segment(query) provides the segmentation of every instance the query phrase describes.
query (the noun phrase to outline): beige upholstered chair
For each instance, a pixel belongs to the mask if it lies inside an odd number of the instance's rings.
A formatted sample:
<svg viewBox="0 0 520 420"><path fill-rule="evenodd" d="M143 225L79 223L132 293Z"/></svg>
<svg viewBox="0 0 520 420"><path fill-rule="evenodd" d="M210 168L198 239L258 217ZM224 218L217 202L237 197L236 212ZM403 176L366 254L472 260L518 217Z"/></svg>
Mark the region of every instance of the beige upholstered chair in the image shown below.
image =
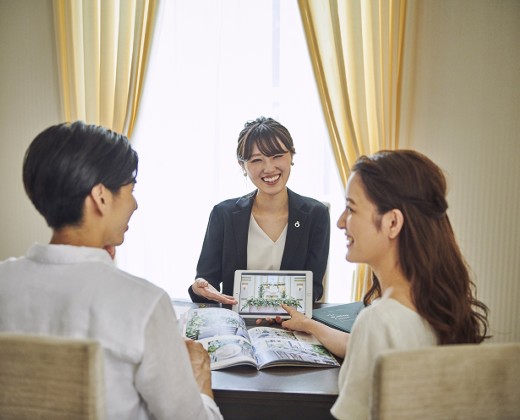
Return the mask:
<svg viewBox="0 0 520 420"><path fill-rule="evenodd" d="M382 354L376 362L371 399L371 414L373 419L520 419L520 343L503 344L459 345L430 347L416 350L398 351L393 350Z"/></svg>
<svg viewBox="0 0 520 420"><path fill-rule="evenodd" d="M53 337L0 333L0 419L50 419L54 420L67 419L87 419L91 420L104 418L104 393L103 356L100 344L90 340L77 340Z"/></svg>

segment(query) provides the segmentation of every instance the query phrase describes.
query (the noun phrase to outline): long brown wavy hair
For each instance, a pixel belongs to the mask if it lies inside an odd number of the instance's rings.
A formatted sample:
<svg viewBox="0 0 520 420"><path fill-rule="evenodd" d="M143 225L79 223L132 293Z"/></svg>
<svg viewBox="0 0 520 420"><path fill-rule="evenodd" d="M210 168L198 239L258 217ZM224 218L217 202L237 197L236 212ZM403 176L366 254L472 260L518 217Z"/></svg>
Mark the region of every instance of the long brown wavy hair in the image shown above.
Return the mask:
<svg viewBox="0 0 520 420"><path fill-rule="evenodd" d="M378 213L382 215L393 209L399 209L404 217L403 227L399 235L399 262L402 272L411 284L412 299L419 314L426 319L436 332L440 344L479 343L487 338L489 308L475 297L475 285L470 276L470 270L460 250L447 214L448 204L446 200L446 179L441 169L427 157L417 152L410 150L387 151L383 150L373 155L360 157L352 168L354 172L360 175L365 192L377 208ZM373 274L373 284L364 297L365 306L381 295L381 287L378 278Z"/></svg>

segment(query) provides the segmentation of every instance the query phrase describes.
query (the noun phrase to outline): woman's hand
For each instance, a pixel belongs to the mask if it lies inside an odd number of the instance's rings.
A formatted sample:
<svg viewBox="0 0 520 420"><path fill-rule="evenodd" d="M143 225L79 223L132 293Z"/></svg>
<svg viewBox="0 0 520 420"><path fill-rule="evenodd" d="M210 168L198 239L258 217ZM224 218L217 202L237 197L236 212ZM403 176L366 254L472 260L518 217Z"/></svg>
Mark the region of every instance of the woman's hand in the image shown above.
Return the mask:
<svg viewBox="0 0 520 420"><path fill-rule="evenodd" d="M308 333L312 333L309 330L309 323L315 322L300 312L299 312L293 307L288 306L284 304L281 304L282 308L290 314L291 318L287 320L283 320L277 317L277 322L281 322L282 327L289 330L294 331L300 331Z"/></svg>
<svg viewBox="0 0 520 420"><path fill-rule="evenodd" d="M287 320L282 320L281 324L283 328L294 331L300 331L312 335L326 347L330 351L335 355L341 358L345 358L350 334L339 330L334 329L312 319L297 311L295 308L282 304L281 306L288 312L291 318Z"/></svg>
<svg viewBox="0 0 520 420"><path fill-rule="evenodd" d="M221 293L214 288L209 282L201 278L197 278L191 287L194 293L199 296L224 304L234 305L238 303L234 297L227 295Z"/></svg>
<svg viewBox="0 0 520 420"><path fill-rule="evenodd" d="M304 320L309 320L309 318L299 312L293 307L288 306L282 303L281 306L285 311L287 311L291 318L287 320L278 316L274 318L262 318L256 320L256 325L268 324L272 324L276 323L281 324L283 328L294 331L307 331L303 329Z"/></svg>

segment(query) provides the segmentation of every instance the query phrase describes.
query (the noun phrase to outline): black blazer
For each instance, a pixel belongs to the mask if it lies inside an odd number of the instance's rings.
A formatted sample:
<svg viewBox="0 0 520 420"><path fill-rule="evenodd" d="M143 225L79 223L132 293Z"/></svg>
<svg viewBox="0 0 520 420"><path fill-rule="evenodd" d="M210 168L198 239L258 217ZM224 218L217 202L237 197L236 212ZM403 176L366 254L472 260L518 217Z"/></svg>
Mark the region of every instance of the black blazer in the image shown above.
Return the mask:
<svg viewBox="0 0 520 420"><path fill-rule="evenodd" d="M250 217L256 191L245 196L224 201L215 206L211 212L201 252L197 266L197 273L196 278L204 278L217 289L228 295L233 295L234 270L247 269L247 246ZM288 228L280 270L309 270L313 272L313 297L316 302L323 294L322 282L327 267L330 239L330 216L327 207L322 203L314 199L301 196L288 189L289 214L288 219ZM207 303L211 301L194 294L190 285L189 292L192 302Z"/></svg>

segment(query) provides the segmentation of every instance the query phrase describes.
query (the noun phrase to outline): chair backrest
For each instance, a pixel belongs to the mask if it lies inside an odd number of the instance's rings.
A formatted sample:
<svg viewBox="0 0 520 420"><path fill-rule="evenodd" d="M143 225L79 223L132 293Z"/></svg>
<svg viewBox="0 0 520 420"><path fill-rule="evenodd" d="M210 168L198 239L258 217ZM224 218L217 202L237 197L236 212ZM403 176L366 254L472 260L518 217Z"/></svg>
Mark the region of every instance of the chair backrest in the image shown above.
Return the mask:
<svg viewBox="0 0 520 420"><path fill-rule="evenodd" d="M84 419L95 420L104 418L104 392L103 355L101 347L96 341L4 333L0 333L0 419Z"/></svg>
<svg viewBox="0 0 520 420"><path fill-rule="evenodd" d="M326 270L324 276L322 280L323 288L323 292L322 297L318 300L316 301L319 303L323 303L328 301L328 275L329 265L327 260L327 265ZM327 208L330 214L331 205L330 202L322 201L321 201Z"/></svg>
<svg viewBox="0 0 520 420"><path fill-rule="evenodd" d="M383 353L376 361L371 399L371 419L505 419L520 418L520 342L506 344L456 345L430 347L414 350L398 351L394 350Z"/></svg>

